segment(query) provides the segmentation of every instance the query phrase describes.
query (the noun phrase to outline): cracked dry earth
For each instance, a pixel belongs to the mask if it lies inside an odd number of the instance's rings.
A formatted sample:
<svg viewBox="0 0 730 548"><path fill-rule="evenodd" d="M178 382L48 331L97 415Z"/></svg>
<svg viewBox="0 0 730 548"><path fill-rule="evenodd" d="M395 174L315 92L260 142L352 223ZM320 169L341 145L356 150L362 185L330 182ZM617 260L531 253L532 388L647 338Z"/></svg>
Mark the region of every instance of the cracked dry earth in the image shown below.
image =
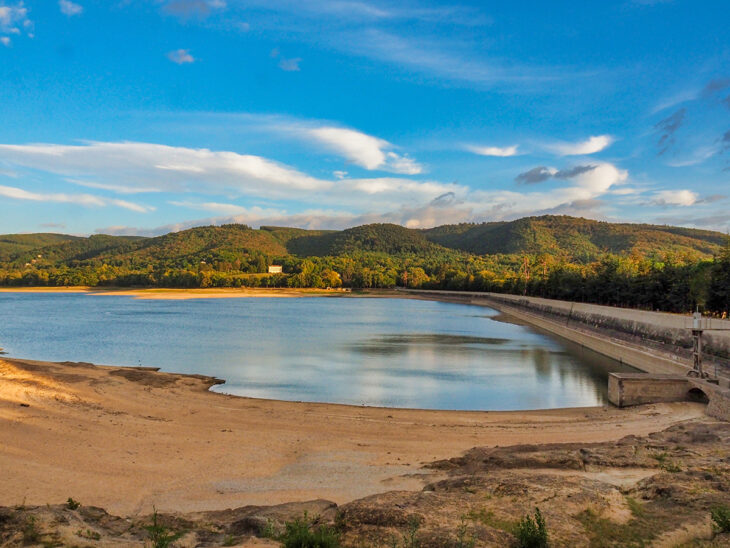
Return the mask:
<svg viewBox="0 0 730 548"><path fill-rule="evenodd" d="M710 511L714 506L730 504L730 423L703 418L681 424L644 437L628 436L614 443L526 445L497 448L475 448L458 457L426 465L433 481L420 491L394 491L371 496L339 506L324 500L268 506L249 506L230 510L181 514L161 514L158 519L171 531L183 533L176 546L277 546L277 542L262 537L262 532L281 530L285 522L304 516L337 529L344 546L406 546L405 538L411 536L420 547L490 546L503 547L515 545L514 526L521 517L539 507L546 520L551 546L580 547L683 546L709 547L730 546L730 535L713 533ZM150 546L145 526L151 523L151 516L115 517L99 508L82 506L72 511L64 505L0 508L0 543L5 546Z"/></svg>

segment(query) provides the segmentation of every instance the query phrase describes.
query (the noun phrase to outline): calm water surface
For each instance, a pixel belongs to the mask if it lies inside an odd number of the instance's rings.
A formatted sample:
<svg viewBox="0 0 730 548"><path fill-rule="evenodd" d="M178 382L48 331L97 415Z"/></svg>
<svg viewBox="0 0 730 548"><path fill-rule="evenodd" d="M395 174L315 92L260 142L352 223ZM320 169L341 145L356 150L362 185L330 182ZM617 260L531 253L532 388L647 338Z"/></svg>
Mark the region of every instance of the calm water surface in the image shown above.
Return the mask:
<svg viewBox="0 0 730 548"><path fill-rule="evenodd" d="M216 391L255 397L401 407L445 409L531 409L597 405L606 402L607 372L629 369L589 351L581 350L525 327L493 320L496 310L468 305L401 299L355 298L252 298L172 300L139 300L123 296L76 294L0 293L0 344L10 356L53 361L85 361L102 364L155 366L171 372L198 373L219 377L228 381Z"/></svg>

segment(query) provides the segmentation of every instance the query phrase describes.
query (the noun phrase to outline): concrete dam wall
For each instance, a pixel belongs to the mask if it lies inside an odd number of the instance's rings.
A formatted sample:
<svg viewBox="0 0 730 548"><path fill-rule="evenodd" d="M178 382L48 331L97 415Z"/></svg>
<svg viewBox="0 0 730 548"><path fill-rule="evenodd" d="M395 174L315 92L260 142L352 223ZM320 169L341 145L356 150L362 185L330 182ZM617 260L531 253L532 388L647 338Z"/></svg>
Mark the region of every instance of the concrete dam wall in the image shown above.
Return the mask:
<svg viewBox="0 0 730 548"><path fill-rule="evenodd" d="M450 300L490 306L536 326L578 343L647 372L673 374L682 374L692 367L692 316L613 307L524 296L493 293L407 290L409 292ZM707 372L726 375L730 374L730 321L705 317L702 322L703 333L703 359Z"/></svg>
<svg viewBox="0 0 730 548"><path fill-rule="evenodd" d="M704 335L704 371L717 378L710 380L689 377L688 373L693 369L692 350L692 317L687 316L503 294L466 292L402 290L424 298L486 306L499 310L512 318L559 336L633 367L644 373L609 373L609 401L619 407L669 401L702 401L707 404L706 414L724 420L730 420L730 359L730 321L704 318L702 328L707 330Z"/></svg>

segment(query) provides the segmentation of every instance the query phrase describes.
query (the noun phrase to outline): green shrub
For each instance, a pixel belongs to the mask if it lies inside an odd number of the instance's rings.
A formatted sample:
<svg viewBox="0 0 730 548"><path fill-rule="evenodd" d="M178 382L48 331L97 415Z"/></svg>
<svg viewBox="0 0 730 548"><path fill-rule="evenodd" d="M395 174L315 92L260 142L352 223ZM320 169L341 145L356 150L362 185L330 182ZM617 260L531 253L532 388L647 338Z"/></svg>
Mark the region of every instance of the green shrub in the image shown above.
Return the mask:
<svg viewBox="0 0 730 548"><path fill-rule="evenodd" d="M723 505L713 508L711 514L712 519L714 523L716 530L720 533L730 533L730 507Z"/></svg>
<svg viewBox="0 0 730 548"><path fill-rule="evenodd" d="M548 545L548 537L547 530L544 518L538 508L535 508L534 518L528 514L523 517L518 523L515 530L515 535L517 538L517 546L520 548L546 548Z"/></svg>
<svg viewBox="0 0 730 548"><path fill-rule="evenodd" d="M144 527L144 529L148 532L150 541L152 542L153 548L168 548L184 534L181 532L174 533L170 531L158 521L158 514L155 508L153 512L152 524Z"/></svg>
<svg viewBox="0 0 730 548"><path fill-rule="evenodd" d="M81 505L78 501L74 500L71 496L67 500L66 507L71 510L75 510L79 508Z"/></svg>
<svg viewBox="0 0 730 548"><path fill-rule="evenodd" d="M339 536L336 530L325 525L314 527L307 518L306 513L303 518L298 518L291 522L285 523L285 530L278 540L282 543L284 548L340 548Z"/></svg>

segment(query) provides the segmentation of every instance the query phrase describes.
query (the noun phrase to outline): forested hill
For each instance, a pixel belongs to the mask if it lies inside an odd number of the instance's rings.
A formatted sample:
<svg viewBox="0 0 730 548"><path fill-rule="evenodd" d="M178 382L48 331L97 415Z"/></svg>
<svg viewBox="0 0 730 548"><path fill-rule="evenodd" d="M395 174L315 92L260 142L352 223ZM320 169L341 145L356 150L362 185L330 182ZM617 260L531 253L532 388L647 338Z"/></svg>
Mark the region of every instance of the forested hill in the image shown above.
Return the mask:
<svg viewBox="0 0 730 548"><path fill-rule="evenodd" d="M587 263L607 254L659 257L670 253L688 255L696 259L708 258L720 251L726 237L723 233L678 227L637 224L617 224L564 216L523 217L517 221L474 224L445 225L430 229L416 230L392 224L371 224L338 231L313 231L294 228L264 226L257 230L243 225L232 225L200 227L152 238L96 235L87 238L57 234L0 235L0 261L5 266L24 266L40 256L44 261L56 264L77 264L85 261L133 264L138 267L157 261L180 267L206 260L236 260L237 255L264 255L271 258L292 255L300 257L347 255L362 252L383 253L391 255L413 254L420 255L436 254L454 250L477 255L549 255L580 263Z"/></svg>
<svg viewBox="0 0 730 548"><path fill-rule="evenodd" d="M448 225L419 231L392 224L371 224L340 231L319 231L267 226L255 230L244 225L204 226L151 238L102 235L83 237L49 234L0 235L0 286L55 286L88 285L187 287L332 287L373 288L403 286L414 288L509 292L572 300L686 312L699 305L719 314L730 312L730 239L722 233L667 226L616 224L569 217L547 216L492 223ZM284 272L267 275L269 265L282 265Z"/></svg>
<svg viewBox="0 0 730 548"><path fill-rule="evenodd" d="M605 253L649 256L668 252L683 253L697 253L704 256L715 254L725 241L724 233L678 227L641 224L618 224L564 216L523 217L517 221L473 224L445 225L423 231L427 239L443 246L478 254L542 254L561 255L583 262L592 260Z"/></svg>

